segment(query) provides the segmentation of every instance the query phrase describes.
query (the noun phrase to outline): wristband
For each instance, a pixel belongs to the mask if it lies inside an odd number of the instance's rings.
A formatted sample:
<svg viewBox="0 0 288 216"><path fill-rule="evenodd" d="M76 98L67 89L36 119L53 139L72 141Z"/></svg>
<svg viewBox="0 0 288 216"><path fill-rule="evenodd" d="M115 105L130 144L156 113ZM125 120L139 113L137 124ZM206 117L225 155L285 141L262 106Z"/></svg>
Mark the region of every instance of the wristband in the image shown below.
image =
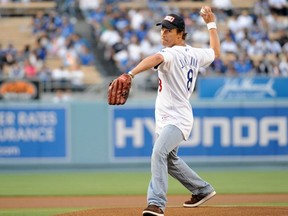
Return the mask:
<svg viewBox="0 0 288 216"><path fill-rule="evenodd" d="M128 75L133 79L135 75L130 71L129 70Z"/></svg>
<svg viewBox="0 0 288 216"><path fill-rule="evenodd" d="M208 30L213 29L217 29L216 23L215 22L211 22L207 24L207 26Z"/></svg>

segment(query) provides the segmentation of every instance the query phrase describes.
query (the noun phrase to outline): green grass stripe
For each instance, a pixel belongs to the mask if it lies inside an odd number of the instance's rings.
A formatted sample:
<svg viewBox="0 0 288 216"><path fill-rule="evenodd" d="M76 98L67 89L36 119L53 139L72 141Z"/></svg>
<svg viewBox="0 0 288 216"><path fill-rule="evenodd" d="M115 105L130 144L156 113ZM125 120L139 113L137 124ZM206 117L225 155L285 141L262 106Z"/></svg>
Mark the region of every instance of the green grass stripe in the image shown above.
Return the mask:
<svg viewBox="0 0 288 216"><path fill-rule="evenodd" d="M142 195L146 194L147 188L150 178L150 172L120 172L110 173L88 172L68 172L58 173L10 173L0 174L0 196L70 196L93 195ZM288 173L285 169L284 171L223 171L199 172L200 176L214 186L218 194L249 193L288 193L288 189L287 185L288 179ZM168 194L187 194L188 192L179 182L169 177L169 185Z"/></svg>
<svg viewBox="0 0 288 216"><path fill-rule="evenodd" d="M0 212L0 216L48 216L65 213L83 210L88 208L39 208L35 209L1 209Z"/></svg>

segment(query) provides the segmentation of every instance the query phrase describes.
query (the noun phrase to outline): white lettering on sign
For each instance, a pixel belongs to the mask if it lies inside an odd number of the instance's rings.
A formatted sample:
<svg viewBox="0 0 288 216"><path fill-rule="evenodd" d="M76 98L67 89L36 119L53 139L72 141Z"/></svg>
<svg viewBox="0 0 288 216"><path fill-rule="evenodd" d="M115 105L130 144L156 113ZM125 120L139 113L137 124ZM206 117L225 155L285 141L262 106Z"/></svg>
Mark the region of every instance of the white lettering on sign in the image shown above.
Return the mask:
<svg viewBox="0 0 288 216"><path fill-rule="evenodd" d="M189 139L181 144L181 146L190 147L196 147L201 144L205 147L212 147L216 139L215 134L215 129L219 130L219 134L220 138L219 142L222 147L228 147L232 146L239 147L252 147L258 145L264 147L268 146L273 141L277 142L279 146L288 146L288 118L285 116L272 117L274 116L266 116L259 119L252 117L236 117L232 118L222 117L209 117L199 118L195 117L194 120L193 130ZM133 118L131 126L127 126L126 120L123 118L117 118L115 122L116 148L126 148L127 138L131 138L133 146L136 148L142 148L145 144L145 128L149 133L155 140L154 123L154 118Z"/></svg>
<svg viewBox="0 0 288 216"><path fill-rule="evenodd" d="M56 113L51 111L47 112L43 111L30 112L25 112L22 111L17 114L18 125L23 126L40 126L38 125L45 126L55 126L57 123L57 117Z"/></svg>
<svg viewBox="0 0 288 216"><path fill-rule="evenodd" d="M286 146L287 144L287 131L288 133L287 126L287 121L286 117L282 116L284 117L266 117L261 119L260 122L260 140L259 142L260 146L268 146L268 145L271 140L275 140L278 142L279 146ZM275 126L275 130L271 130L270 128Z"/></svg>
<svg viewBox="0 0 288 216"><path fill-rule="evenodd" d="M57 117L57 113L53 111L27 111L29 112L23 111L16 112L8 111L0 111L0 142L24 142L28 144L31 142L55 142L55 126L57 125L58 121Z"/></svg>
<svg viewBox="0 0 288 216"><path fill-rule="evenodd" d="M132 138L133 140L133 146L136 148L140 148L144 146L144 129L146 128L152 136L153 133L154 135L154 130L155 128L154 123L154 119L150 118L137 118L133 119L131 128L126 126L126 122L124 118L120 118L116 120L116 126L115 124L116 130L116 144L117 148L125 148L126 144L126 139L128 138Z"/></svg>
<svg viewBox="0 0 288 216"><path fill-rule="evenodd" d="M234 146L245 147L254 146L257 142L257 121L255 118L247 117L235 117L237 118L233 118L233 142ZM247 135L245 137L242 132L245 127L247 131Z"/></svg>
<svg viewBox="0 0 288 216"><path fill-rule="evenodd" d="M0 142L54 142L55 140L55 132L54 128L50 127L46 127L28 128L21 128L23 127L17 128L11 127L8 127L4 128L0 128Z"/></svg>
<svg viewBox="0 0 288 216"><path fill-rule="evenodd" d="M205 117L204 119L203 117L203 129L202 131L204 136L203 137L203 145L206 147L210 147L213 145L214 141L214 130L215 128L219 128L222 135L220 137L221 140L220 141L223 147L228 146L229 146L231 141L230 140L231 133L230 130L230 121L228 118L222 117L208 117L210 118Z"/></svg>
<svg viewBox="0 0 288 216"><path fill-rule="evenodd" d="M21 151L20 153L20 148L17 146L10 146L8 147L0 147L0 156L16 156L20 155Z"/></svg>
<svg viewBox="0 0 288 216"><path fill-rule="evenodd" d="M0 126L13 125L15 124L15 121L16 117L14 113L9 111L7 112L1 111L0 114Z"/></svg>

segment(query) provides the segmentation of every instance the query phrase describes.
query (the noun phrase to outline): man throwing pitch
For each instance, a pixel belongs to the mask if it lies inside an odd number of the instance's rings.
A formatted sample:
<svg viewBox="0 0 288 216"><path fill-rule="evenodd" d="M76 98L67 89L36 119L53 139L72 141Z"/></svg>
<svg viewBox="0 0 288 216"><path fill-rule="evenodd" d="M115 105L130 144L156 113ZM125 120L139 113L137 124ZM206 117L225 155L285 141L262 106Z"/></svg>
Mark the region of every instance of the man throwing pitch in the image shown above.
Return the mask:
<svg viewBox="0 0 288 216"><path fill-rule="evenodd" d="M178 149L181 142L188 139L193 126L193 114L189 99L194 89L197 76L200 67L208 67L214 60L220 56L220 43L215 22L215 17L209 6L203 6L200 13L207 26L210 37L210 48L194 48L186 44L185 40L187 33L185 33L185 24L183 18L175 14L169 14L161 21L163 22L156 24L161 26L161 37L164 48L159 52L142 60L139 64L128 73L120 76L119 82L128 82L130 87L131 80L139 73L143 72L151 68L158 69L159 85L155 108L156 130L157 139L154 144L151 159L151 180L148 189L147 200L148 206L143 212L143 216L164 216L164 212L167 200L168 180L168 173L180 182L193 194L191 198L182 205L189 208L196 207L213 197L216 193L213 187L205 181L185 163L182 159L177 156ZM125 103L129 93L129 89L122 93L118 86L123 86L123 84L113 84L109 86L108 101L112 105ZM116 97L125 102L114 102Z"/></svg>

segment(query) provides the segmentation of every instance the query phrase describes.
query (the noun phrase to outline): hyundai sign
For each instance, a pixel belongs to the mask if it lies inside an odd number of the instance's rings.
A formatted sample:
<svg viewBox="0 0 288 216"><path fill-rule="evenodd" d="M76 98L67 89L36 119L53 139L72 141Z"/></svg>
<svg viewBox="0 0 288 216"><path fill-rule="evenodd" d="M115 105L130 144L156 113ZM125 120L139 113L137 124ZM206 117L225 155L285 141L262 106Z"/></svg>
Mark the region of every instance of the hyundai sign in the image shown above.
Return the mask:
<svg viewBox="0 0 288 216"><path fill-rule="evenodd" d="M179 156L211 156L215 157L224 156L283 156L288 155L288 105L280 107L270 106L253 107L253 106L220 106L215 107L211 105L203 107L194 107L194 126L190 138L181 144L179 151ZM112 132L113 158L143 158L150 157L155 137L154 128L154 108L150 107L144 108L123 106L112 109Z"/></svg>

